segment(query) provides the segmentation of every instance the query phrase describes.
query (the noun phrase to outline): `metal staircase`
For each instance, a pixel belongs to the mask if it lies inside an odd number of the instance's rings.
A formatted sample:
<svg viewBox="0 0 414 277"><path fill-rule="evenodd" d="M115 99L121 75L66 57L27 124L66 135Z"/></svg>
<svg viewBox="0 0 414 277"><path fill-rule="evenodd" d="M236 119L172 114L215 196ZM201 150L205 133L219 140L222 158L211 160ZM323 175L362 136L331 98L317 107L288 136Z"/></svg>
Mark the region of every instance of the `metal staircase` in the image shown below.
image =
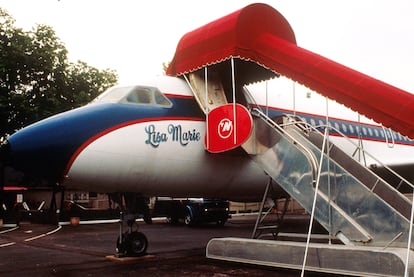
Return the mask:
<svg viewBox="0 0 414 277"><path fill-rule="evenodd" d="M411 258L413 257L411 241L410 219L411 215L411 201L389 184L334 145L320 132L303 122L287 116L271 119L258 109L253 109L254 129L250 138L243 147L268 175L294 199L302 205L331 235L339 239L344 245L294 244L287 247L285 242L245 240L240 244L249 249L241 252L243 246L234 246L234 239L212 239L207 248L207 257L221 259L294 268L298 268L308 250L318 256L307 261L306 268L311 270L363 276L402 276L406 272L413 272ZM366 266L353 266L364 257ZM290 256L290 261L280 257ZM385 260L393 262L386 265ZM268 254L260 255L263 251ZM269 249L273 249L270 256ZM250 257L247 253L254 253Z"/></svg>

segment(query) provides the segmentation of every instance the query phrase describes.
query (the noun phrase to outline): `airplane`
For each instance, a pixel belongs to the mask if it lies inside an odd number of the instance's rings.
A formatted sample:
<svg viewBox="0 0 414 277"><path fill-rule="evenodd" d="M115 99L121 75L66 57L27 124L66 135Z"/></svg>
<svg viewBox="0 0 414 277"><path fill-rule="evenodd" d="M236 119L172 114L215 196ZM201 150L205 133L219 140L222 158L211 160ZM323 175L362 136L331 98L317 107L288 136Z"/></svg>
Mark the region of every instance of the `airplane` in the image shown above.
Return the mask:
<svg viewBox="0 0 414 277"><path fill-rule="evenodd" d="M186 34L179 43L174 57L165 75L133 86L116 86L109 89L85 106L53 116L26 127L9 136L1 146L1 186L7 185L7 172L18 172L24 187L49 186L55 190L65 189L112 193L128 192L140 196L203 197L219 197L235 201L252 202L261 201L269 185L269 176L278 179L254 157L268 149L267 143L252 142L254 135L271 135L256 128L258 114L282 125L298 124L307 135L314 130L329 134L329 141L350 156L354 156L362 166L369 168L386 180L395 181L386 168L402 176L401 183L395 185L400 191L412 192L414 157L413 95L299 47L292 29L286 19L276 10L266 4L252 4ZM148 243L143 233L129 231L117 239L117 248L132 255L143 255L146 251ZM272 84L286 82L283 76L307 87L306 92L301 94L288 89L273 89ZM267 197L276 199L292 193L277 182L270 182L271 194ZM273 164L283 172L286 159ZM297 145L302 139L291 137ZM248 24L253 17L256 24Z"/></svg>

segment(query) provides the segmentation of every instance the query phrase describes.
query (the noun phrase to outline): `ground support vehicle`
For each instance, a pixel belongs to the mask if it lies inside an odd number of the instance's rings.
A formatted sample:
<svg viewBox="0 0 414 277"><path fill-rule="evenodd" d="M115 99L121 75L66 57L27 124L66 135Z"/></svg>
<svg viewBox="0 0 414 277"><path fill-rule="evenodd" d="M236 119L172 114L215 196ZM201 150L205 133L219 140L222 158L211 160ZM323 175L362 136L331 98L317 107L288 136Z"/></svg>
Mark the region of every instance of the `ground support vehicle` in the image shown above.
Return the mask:
<svg viewBox="0 0 414 277"><path fill-rule="evenodd" d="M215 222L218 226L223 226L230 217L229 210L229 201L221 199L199 198L181 198L157 197L154 205L153 216L166 216L170 223L176 224L182 220L186 226L191 226L201 224Z"/></svg>

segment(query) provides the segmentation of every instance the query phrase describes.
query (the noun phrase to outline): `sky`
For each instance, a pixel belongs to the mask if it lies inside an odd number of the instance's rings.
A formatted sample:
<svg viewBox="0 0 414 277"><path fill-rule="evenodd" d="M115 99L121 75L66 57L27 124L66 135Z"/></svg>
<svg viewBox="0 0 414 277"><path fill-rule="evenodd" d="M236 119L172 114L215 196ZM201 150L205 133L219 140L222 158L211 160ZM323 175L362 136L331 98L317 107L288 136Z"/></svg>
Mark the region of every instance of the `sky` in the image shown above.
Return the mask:
<svg viewBox="0 0 414 277"><path fill-rule="evenodd" d="M51 26L69 51L69 60L73 62L80 60L100 69L112 69L117 71L120 84L137 83L141 80L149 79L162 74L162 63L170 61L173 57L177 43L184 34L209 22L239 9L254 2L242 0L213 0L205 1L183 0L154 0L148 1L124 0L0 0L0 7L6 9L16 20L16 25L26 31L30 30L37 24L45 24ZM269 4L283 14L290 23L296 35L298 45L302 47L407 91L414 93L414 18L411 14L414 10L414 1L408 0L346 0L273 0L260 2Z"/></svg>

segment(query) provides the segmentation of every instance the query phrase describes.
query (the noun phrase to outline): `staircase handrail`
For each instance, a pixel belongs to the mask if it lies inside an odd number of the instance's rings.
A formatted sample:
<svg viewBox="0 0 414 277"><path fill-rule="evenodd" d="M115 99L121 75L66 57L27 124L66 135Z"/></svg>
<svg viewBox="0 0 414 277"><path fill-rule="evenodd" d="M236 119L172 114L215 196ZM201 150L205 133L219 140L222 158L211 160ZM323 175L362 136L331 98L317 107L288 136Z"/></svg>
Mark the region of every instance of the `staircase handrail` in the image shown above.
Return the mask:
<svg viewBox="0 0 414 277"><path fill-rule="evenodd" d="M261 118L271 127L275 129L283 134L293 141L294 141L301 151L306 157L309 162L312 169L312 185L314 186L316 182L317 177L318 165L319 164L316 157L314 155L312 151L310 150L299 141L290 134L283 129L280 125L275 122L258 108L252 108L251 110L251 114L257 116Z"/></svg>

